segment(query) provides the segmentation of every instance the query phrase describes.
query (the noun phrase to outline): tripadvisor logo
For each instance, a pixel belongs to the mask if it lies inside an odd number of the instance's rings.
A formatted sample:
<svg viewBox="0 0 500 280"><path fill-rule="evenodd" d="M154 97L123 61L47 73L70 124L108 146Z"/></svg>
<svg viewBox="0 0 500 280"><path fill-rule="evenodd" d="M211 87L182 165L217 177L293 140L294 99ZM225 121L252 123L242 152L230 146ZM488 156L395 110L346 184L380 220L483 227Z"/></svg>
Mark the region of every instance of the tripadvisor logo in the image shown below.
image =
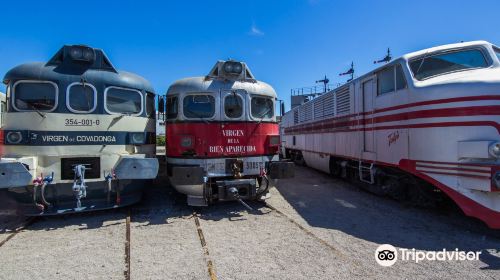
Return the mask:
<svg viewBox="0 0 500 280"><path fill-rule="evenodd" d="M382 266L392 266L397 260L397 251L395 247L389 244L383 244L378 247L375 252L375 258L378 264Z"/></svg>
<svg viewBox="0 0 500 280"><path fill-rule="evenodd" d="M480 251L461 251L457 248L454 250L448 250L444 249L439 251L421 251L414 248L410 250L402 248L398 249L389 244L383 244L378 247L375 252L375 259L378 264L382 266L391 266L395 264L398 259L402 261L411 261L417 263L425 260L428 261L462 261L469 260L467 261L479 260Z"/></svg>

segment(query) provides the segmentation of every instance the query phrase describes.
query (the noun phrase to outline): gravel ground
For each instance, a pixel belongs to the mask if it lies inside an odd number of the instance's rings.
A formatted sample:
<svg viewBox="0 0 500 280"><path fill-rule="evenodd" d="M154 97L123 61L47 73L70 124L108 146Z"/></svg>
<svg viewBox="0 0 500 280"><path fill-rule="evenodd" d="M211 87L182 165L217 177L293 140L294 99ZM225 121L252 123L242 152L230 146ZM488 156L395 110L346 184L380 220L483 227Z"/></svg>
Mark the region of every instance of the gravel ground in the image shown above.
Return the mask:
<svg viewBox="0 0 500 280"><path fill-rule="evenodd" d="M42 219L23 231L19 233L0 248L0 279L122 279L125 268L124 257L125 217L123 213L109 212L101 212L101 213Z"/></svg>
<svg viewBox="0 0 500 280"><path fill-rule="evenodd" d="M469 278L476 279L500 279L500 232L488 229L481 223L455 212L420 209L406 206L389 198L379 197L363 191L353 185L320 172L308 168L298 167L294 180L282 180L277 188L272 190L274 195L267 202L310 231L316 236L342 251L349 259L363 264L351 269L355 274L370 278L400 279L404 277L415 279L428 279L432 278L455 279ZM398 248L403 248L430 251L449 250L482 251L479 261L424 261L418 264L408 261L399 261L391 267L382 267L377 264L374 257L375 249L381 244L390 244ZM325 274L324 279L332 278Z"/></svg>
<svg viewBox="0 0 500 280"><path fill-rule="evenodd" d="M500 232L489 230L480 223L455 212L437 211L408 207L401 203L367 193L350 184L305 167L297 167L296 178L281 181L267 202L270 206L257 202L250 203L255 210L250 212L237 203L220 203L207 208L197 209L203 244L199 234L192 208L185 206L185 197L157 184L147 191L142 203L126 209L39 219L0 247L0 279L124 279L126 268L125 256L126 216L131 213L131 245L130 249L131 279L210 279L209 265L217 279L399 279L403 278L422 279L434 278L457 279L465 278L482 279L500 279ZM377 247L386 242L396 247L428 251L447 249L482 251L480 261L423 261L418 264L408 261L398 261L393 267L381 267L375 261L374 254ZM4 219L10 213L0 209L0 243L12 233L4 229L12 227L13 222Z"/></svg>

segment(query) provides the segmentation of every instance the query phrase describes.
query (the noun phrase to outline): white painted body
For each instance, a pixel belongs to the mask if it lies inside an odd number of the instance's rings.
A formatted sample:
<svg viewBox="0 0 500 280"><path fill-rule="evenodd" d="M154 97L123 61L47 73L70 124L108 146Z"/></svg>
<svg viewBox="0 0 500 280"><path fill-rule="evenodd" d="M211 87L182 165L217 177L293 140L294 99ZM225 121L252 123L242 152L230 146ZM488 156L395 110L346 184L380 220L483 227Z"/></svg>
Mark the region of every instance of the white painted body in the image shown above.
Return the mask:
<svg viewBox="0 0 500 280"><path fill-rule="evenodd" d="M467 214L484 220L477 211L487 211L500 221L500 191L492 186L491 177L500 167L500 161L489 154L488 149L491 144L500 141L500 63L490 43L481 41L441 46L408 54L319 97L293 109L285 114L282 121L282 149L301 151L306 163L315 169L330 172L329 157L344 158L386 166L397 167L432 183L449 194ZM408 64L411 59L430 53L461 48L481 48L490 58L490 65L486 68L450 73L433 77L420 81L414 78ZM407 84L406 88L377 96L377 74L386 67L401 64ZM483 210L470 209L478 206ZM344 126L339 123L348 121Z"/></svg>

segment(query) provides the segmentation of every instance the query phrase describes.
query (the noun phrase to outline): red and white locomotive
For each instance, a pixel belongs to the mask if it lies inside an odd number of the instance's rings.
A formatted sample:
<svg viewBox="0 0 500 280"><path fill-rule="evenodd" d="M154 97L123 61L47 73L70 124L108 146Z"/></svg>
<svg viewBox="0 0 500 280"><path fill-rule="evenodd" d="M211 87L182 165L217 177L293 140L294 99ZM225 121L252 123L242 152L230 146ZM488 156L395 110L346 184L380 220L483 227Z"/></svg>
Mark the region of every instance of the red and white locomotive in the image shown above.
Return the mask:
<svg viewBox="0 0 500 280"><path fill-rule="evenodd" d="M405 55L393 61L297 107L286 113L282 122L283 151L286 155L317 169L342 177L355 177L372 191L394 197L415 199L425 203L433 202L437 193L448 196L468 215L482 220L491 228L500 228L500 48L484 41L475 41L431 48Z"/></svg>
<svg viewBox="0 0 500 280"><path fill-rule="evenodd" d="M167 170L170 183L180 192L186 194L188 205L205 206L214 201L237 200L245 204L242 199L263 199L267 197L269 188L275 179L293 176L293 164L279 161L279 147L280 141L279 130L275 111L276 93L272 87L262 81L257 81L245 63L234 61L218 61L207 76L187 78L176 81L169 87L165 101L160 101L160 108L164 108L161 103L166 103L166 140Z"/></svg>

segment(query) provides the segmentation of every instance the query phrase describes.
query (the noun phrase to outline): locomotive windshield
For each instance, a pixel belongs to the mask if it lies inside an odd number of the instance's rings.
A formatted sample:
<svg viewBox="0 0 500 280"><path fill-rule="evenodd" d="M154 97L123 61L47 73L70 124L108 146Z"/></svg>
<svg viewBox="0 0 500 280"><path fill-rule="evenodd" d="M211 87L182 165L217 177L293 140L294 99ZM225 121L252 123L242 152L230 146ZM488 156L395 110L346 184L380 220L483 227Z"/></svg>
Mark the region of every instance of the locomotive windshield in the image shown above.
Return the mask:
<svg viewBox="0 0 500 280"><path fill-rule="evenodd" d="M241 97L235 94L234 95L230 95L225 97L224 102L224 107L225 115L229 118L239 118L242 116L243 112L243 101Z"/></svg>
<svg viewBox="0 0 500 280"><path fill-rule="evenodd" d="M57 98L57 87L55 84L48 82L19 82L14 85L13 93L14 97L14 105L15 109L25 111L50 111L55 109Z"/></svg>
<svg viewBox="0 0 500 280"><path fill-rule="evenodd" d="M184 115L188 118L210 118L214 116L215 110L215 98L210 95L189 95L183 98L183 109Z"/></svg>
<svg viewBox="0 0 500 280"><path fill-rule="evenodd" d="M251 100L251 114L253 118L263 119L264 118L272 118L274 115L274 104L272 99L271 98L263 97L257 97L253 96Z"/></svg>
<svg viewBox="0 0 500 280"><path fill-rule="evenodd" d="M416 80L421 80L438 75L459 71L467 70L469 69L484 68L488 66L488 63L485 57L481 51L477 49L471 49L467 50L463 50L444 53L433 55L426 55L410 62L410 67Z"/></svg>
<svg viewBox="0 0 500 280"><path fill-rule="evenodd" d="M138 91L131 89L126 89L114 87L110 87L105 90L106 100L106 106L107 110L111 113L134 114L139 114L142 110L142 94Z"/></svg>
<svg viewBox="0 0 500 280"><path fill-rule="evenodd" d="M84 113L88 113L92 112L95 108L97 103L96 100L97 92L96 94L96 89L92 86L88 84L81 84L80 83L69 86L68 90L67 103L69 109L75 112Z"/></svg>

